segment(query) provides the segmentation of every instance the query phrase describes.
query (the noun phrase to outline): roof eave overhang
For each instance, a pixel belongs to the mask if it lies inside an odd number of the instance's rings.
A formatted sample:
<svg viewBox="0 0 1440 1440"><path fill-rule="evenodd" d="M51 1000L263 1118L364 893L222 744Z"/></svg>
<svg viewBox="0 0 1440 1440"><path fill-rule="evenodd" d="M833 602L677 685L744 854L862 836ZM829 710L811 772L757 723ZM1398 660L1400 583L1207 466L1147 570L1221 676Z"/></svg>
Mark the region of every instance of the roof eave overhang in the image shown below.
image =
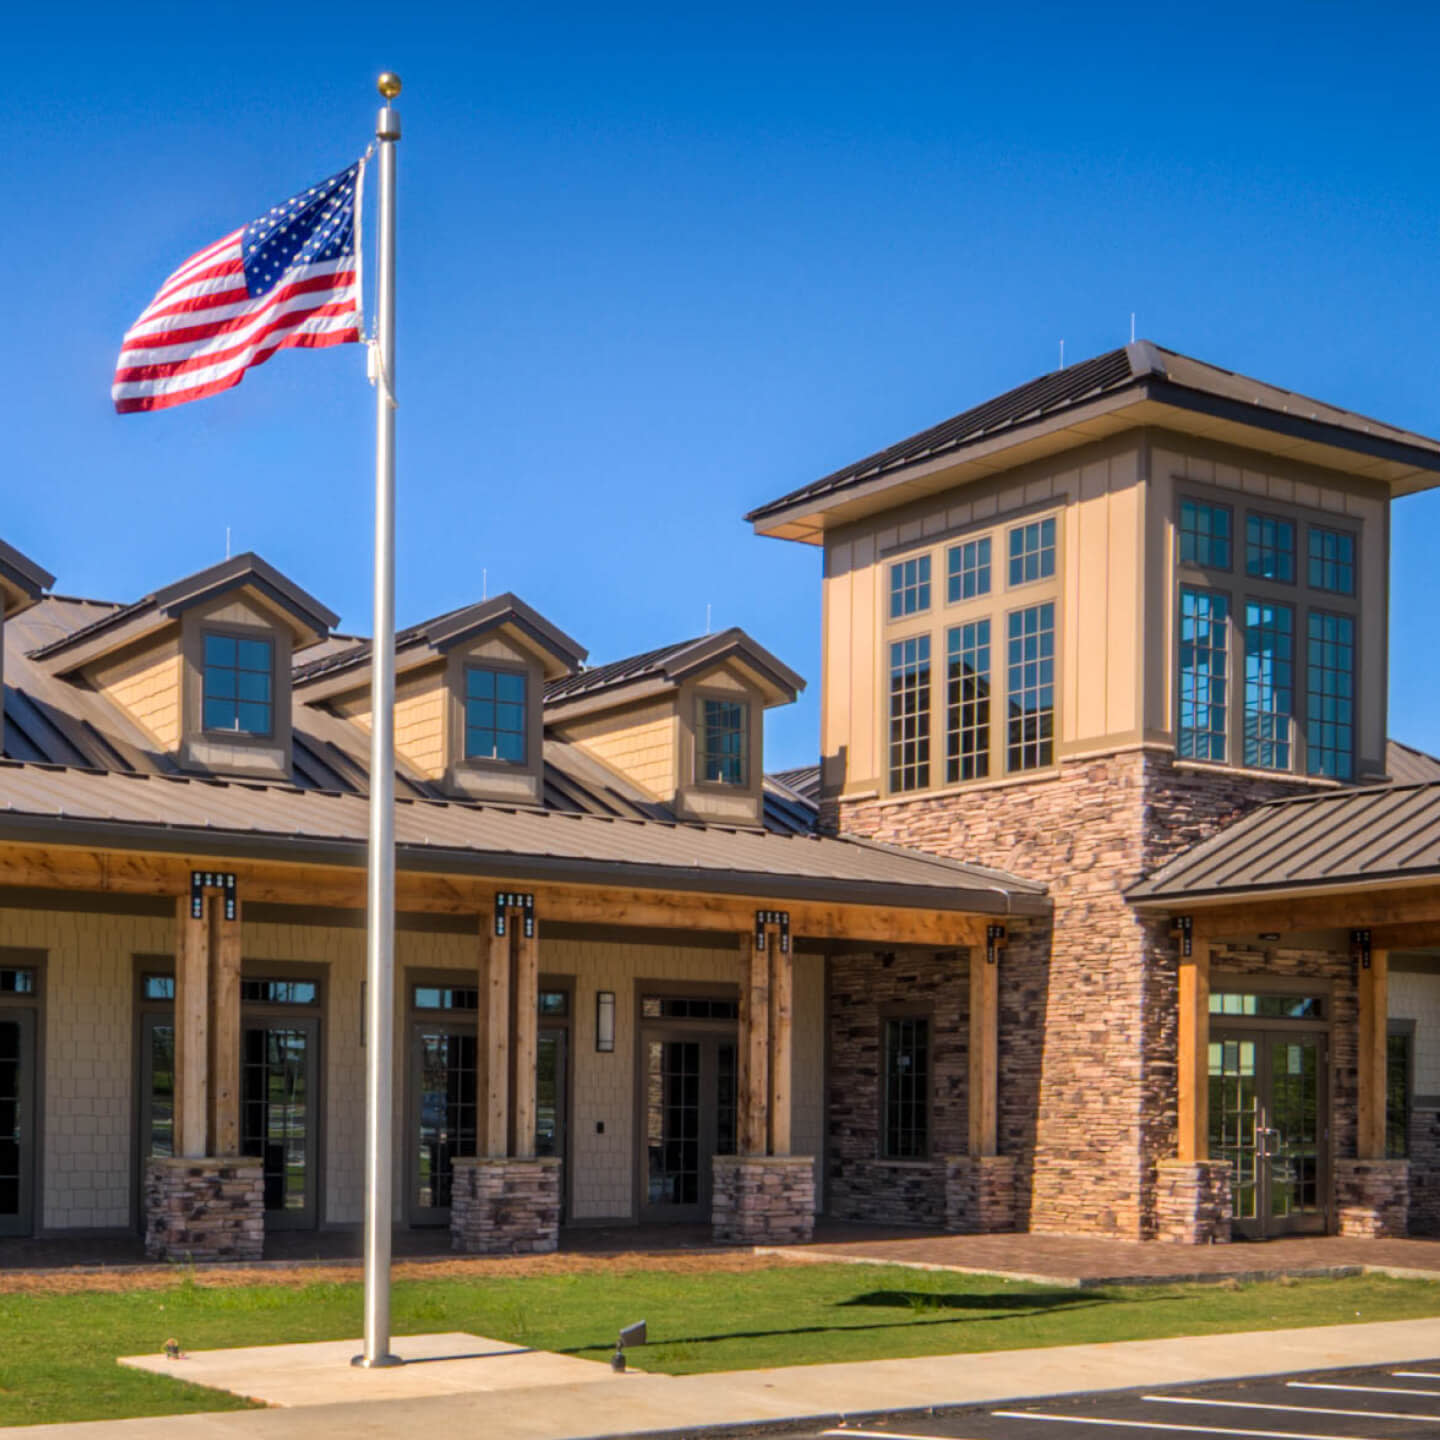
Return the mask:
<svg viewBox="0 0 1440 1440"><path fill-rule="evenodd" d="M398 844L396 865L401 872L536 880L589 885L621 883L643 889L719 894L1014 917L1049 915L1048 897L953 885L911 885L669 866ZM48 816L3 815L0 819L0 840L176 855L364 868L367 849L364 840L316 839L104 821L60 821Z"/></svg>
<svg viewBox="0 0 1440 1440"><path fill-rule="evenodd" d="M1326 899L1352 895L1360 897L1379 891L1433 889L1440 885L1440 868L1418 873L1411 871L1403 874L1351 877L1339 880L1198 890L1148 891L1143 881L1125 893L1128 903L1140 912L1171 914L1191 909L1212 909L1269 902L1290 902L1307 899Z"/></svg>
<svg viewBox="0 0 1440 1440"><path fill-rule="evenodd" d="M900 504L1133 428L1163 426L1375 480L1396 497L1440 485L1440 452L1374 432L1362 431L1199 391L1150 375L1076 407L1010 427L996 436L982 437L951 450L781 508L763 507L746 515L758 535L821 544L826 531Z"/></svg>
<svg viewBox="0 0 1440 1440"><path fill-rule="evenodd" d="M10 545L0 540L0 605L6 615L17 613L38 601L45 590L53 586L55 577Z"/></svg>

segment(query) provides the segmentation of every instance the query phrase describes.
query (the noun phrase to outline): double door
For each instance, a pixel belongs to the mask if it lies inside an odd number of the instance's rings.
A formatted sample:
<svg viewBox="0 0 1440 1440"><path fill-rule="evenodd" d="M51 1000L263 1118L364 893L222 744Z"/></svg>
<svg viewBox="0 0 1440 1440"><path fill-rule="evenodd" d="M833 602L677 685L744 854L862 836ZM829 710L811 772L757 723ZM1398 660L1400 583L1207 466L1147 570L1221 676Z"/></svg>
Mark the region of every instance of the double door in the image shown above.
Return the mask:
<svg viewBox="0 0 1440 1440"><path fill-rule="evenodd" d="M31 1234L33 1223L32 1208L38 1120L35 1055L35 1013L31 1009L0 1007L0 1236Z"/></svg>
<svg viewBox="0 0 1440 1440"><path fill-rule="evenodd" d="M1328 1036L1320 1031L1217 1027L1212 1030L1209 1052L1209 1151L1212 1158L1231 1162L1234 1207L1233 1232L1246 1238L1259 1239L1290 1233L1322 1233L1327 1229L1329 1186Z"/></svg>
<svg viewBox="0 0 1440 1440"><path fill-rule="evenodd" d="M266 1228L315 1228L318 1214L317 1158L319 1023L317 1015L246 1015L242 1027L240 1135L240 1153L262 1160ZM175 1044L173 1014L154 1010L143 1016L141 1047L141 1092L140 1143L144 1157L167 1157L174 1154Z"/></svg>

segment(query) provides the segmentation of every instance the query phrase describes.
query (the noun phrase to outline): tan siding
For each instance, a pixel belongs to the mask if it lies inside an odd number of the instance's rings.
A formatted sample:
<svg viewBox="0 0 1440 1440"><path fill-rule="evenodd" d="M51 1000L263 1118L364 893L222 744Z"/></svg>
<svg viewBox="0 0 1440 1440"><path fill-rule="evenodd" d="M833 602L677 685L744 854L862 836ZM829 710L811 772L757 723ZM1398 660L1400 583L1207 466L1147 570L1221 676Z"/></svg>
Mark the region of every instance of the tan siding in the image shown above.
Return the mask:
<svg viewBox="0 0 1440 1440"><path fill-rule="evenodd" d="M673 698L665 697L657 701L570 723L560 728L561 734L621 773L657 800L667 800L675 794L678 782L678 719Z"/></svg>
<svg viewBox="0 0 1440 1440"><path fill-rule="evenodd" d="M443 774L446 767L445 712L448 695L443 682L443 673L437 671L433 678L409 687L398 696L395 707L395 741L397 750L426 777L437 778Z"/></svg>
<svg viewBox="0 0 1440 1440"><path fill-rule="evenodd" d="M122 708L166 751L178 750L181 733L181 695L182 661L178 628L173 635L150 648L94 670L89 677L107 697Z"/></svg>

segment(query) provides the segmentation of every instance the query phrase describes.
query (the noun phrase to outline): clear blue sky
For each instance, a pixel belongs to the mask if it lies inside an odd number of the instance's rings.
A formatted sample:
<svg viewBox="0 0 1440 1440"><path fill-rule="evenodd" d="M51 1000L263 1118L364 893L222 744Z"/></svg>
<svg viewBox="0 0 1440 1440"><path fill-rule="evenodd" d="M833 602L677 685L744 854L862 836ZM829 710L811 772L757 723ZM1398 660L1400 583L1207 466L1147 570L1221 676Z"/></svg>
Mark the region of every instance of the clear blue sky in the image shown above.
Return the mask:
<svg viewBox="0 0 1440 1440"><path fill-rule="evenodd" d="M190 252L357 156L373 129L374 75L387 66L403 74L398 617L403 624L479 597L482 567L580 639L598 662L702 630L740 623L813 681L802 704L770 717L769 763L801 764L817 753L819 558L815 549L755 539L739 519L746 509L1053 366L1124 342L1132 310L1145 337L1430 434L1440 434L1439 11L1433 6L1313 3L1261 7L872 5L679 7L210 5L22 7L7 17L6 227L0 266L10 337L3 358L8 472L0 534L57 572L59 590L126 600L223 556L225 526L362 629L368 628L373 407L359 347L278 356L229 394L155 416L114 416L107 393L118 340L168 271ZM1435 663L1440 497L1422 495L1396 508L1391 734L1440 750L1440 680Z"/></svg>

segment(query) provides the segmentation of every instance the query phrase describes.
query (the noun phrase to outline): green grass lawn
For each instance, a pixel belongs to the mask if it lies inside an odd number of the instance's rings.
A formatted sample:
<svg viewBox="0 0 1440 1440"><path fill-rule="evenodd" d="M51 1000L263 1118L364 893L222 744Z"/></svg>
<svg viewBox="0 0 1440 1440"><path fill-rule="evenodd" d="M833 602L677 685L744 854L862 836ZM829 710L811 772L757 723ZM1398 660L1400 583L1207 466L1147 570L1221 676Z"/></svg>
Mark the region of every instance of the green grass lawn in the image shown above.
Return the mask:
<svg viewBox="0 0 1440 1440"><path fill-rule="evenodd" d="M396 1334L460 1330L597 1359L607 1357L619 1326L644 1317L653 1343L630 1356L642 1368L673 1374L1002 1349L1440 1315L1440 1283L1375 1277L1247 1285L1234 1290L1210 1285L1076 1291L895 1267L804 1264L752 1271L680 1274L658 1271L403 1281L394 1287L393 1323ZM344 1338L360 1332L361 1295L355 1283L221 1288L181 1280L171 1289L122 1293L0 1294L0 1425L241 1408L234 1397L118 1367L118 1355L157 1352L172 1335L187 1349Z"/></svg>

